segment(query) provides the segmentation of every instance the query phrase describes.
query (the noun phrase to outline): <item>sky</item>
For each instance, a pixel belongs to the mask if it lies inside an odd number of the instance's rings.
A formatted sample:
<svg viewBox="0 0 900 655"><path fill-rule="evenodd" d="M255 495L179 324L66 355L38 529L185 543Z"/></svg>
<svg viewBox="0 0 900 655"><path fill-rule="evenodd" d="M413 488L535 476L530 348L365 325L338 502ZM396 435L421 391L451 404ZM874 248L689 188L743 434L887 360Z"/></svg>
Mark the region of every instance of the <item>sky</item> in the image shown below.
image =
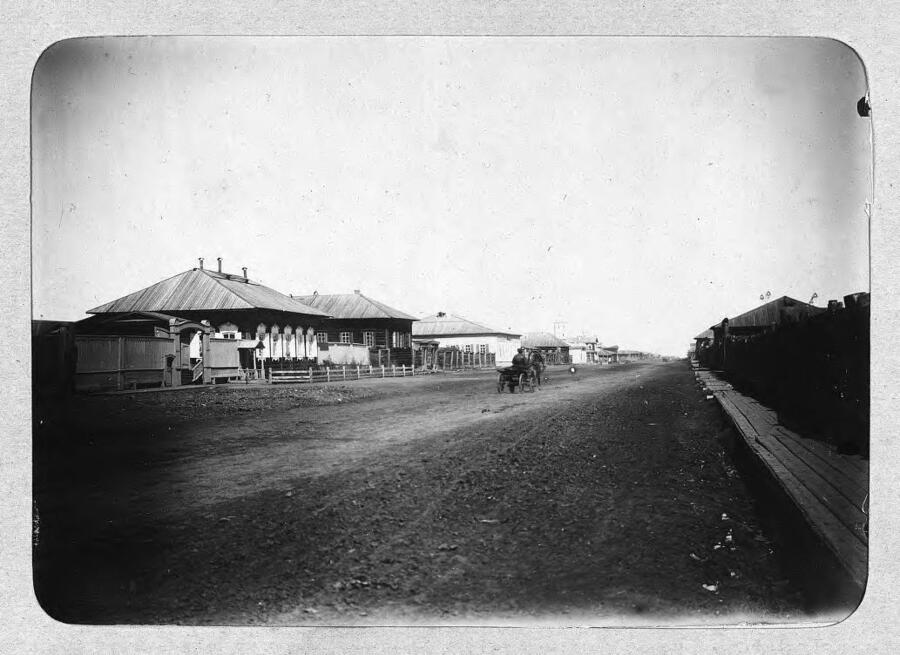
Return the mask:
<svg viewBox="0 0 900 655"><path fill-rule="evenodd" d="M416 317L444 311L505 331L551 331L559 321L568 335L594 334L603 344L678 356L709 325L759 305L761 293L824 303L869 288L867 202L872 196L871 119L859 117L855 103L867 90L864 67L851 48L829 39L530 37L107 37L66 40L49 47L35 65L32 94L33 318L77 321L89 309L196 266L198 256L212 269L218 256L229 273L248 267L251 278L287 294L361 292Z"/></svg>

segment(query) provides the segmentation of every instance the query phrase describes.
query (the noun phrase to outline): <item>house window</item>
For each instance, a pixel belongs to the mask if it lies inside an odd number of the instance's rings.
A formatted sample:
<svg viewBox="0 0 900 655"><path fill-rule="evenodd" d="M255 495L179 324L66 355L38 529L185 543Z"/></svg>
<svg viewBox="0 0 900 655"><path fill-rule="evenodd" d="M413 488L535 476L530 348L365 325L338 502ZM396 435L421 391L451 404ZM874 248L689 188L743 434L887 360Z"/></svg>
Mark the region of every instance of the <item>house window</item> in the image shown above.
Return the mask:
<svg viewBox="0 0 900 655"><path fill-rule="evenodd" d="M464 347L464 352L469 353L473 352L473 346L470 344L466 344Z"/></svg>
<svg viewBox="0 0 900 655"><path fill-rule="evenodd" d="M479 344L478 346L478 350L479 354L485 355L488 351L487 348L487 344Z"/></svg>
<svg viewBox="0 0 900 655"><path fill-rule="evenodd" d="M375 331L363 331L363 341L366 346L371 348L375 346Z"/></svg>
<svg viewBox="0 0 900 655"><path fill-rule="evenodd" d="M316 339L317 343L326 343L327 341L327 333L325 332L317 332L315 336L316 336Z"/></svg>
<svg viewBox="0 0 900 655"><path fill-rule="evenodd" d="M347 344L352 343L352 333L350 332L340 332L340 341L341 343L345 343Z"/></svg>
<svg viewBox="0 0 900 655"><path fill-rule="evenodd" d="M233 332L225 332L227 333L222 333L222 338L227 339L236 339L236 334Z"/></svg>

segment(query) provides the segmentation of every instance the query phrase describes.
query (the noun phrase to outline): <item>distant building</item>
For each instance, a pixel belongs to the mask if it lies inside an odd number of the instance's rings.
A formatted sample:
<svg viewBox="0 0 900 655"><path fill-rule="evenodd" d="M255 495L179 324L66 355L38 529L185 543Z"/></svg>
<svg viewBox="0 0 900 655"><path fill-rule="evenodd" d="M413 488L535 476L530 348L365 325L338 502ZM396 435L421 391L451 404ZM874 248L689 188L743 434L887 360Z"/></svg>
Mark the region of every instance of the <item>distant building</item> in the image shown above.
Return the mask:
<svg viewBox="0 0 900 655"><path fill-rule="evenodd" d="M571 362L570 355L570 347L568 343L548 332L534 332L523 335L522 340L522 346L530 350L536 350L540 352L547 364L567 364Z"/></svg>
<svg viewBox="0 0 900 655"><path fill-rule="evenodd" d="M570 359L572 364L593 363L598 363L597 350L599 341L596 336L578 335L573 337L563 339L569 346Z"/></svg>
<svg viewBox="0 0 900 655"><path fill-rule="evenodd" d="M455 347L466 353L494 354L497 366L509 364L521 344L520 334L494 329L464 318L441 312L434 315L422 318L412 325L414 340L419 341L436 341L441 348Z"/></svg>

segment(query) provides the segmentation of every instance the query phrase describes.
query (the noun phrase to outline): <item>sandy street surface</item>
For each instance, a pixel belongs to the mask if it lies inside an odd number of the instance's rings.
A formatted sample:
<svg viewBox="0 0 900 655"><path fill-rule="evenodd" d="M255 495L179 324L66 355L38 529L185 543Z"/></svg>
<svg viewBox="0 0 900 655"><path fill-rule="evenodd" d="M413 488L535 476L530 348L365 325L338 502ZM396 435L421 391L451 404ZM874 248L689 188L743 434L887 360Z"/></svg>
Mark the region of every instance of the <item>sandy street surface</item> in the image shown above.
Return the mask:
<svg viewBox="0 0 900 655"><path fill-rule="evenodd" d="M231 386L38 401L35 408L35 588L43 608L60 621L79 623L463 624L548 623L620 625L642 622L790 621L803 616L802 602L761 524L747 489L724 451L729 429L716 404L704 399L684 361L547 371L551 379L536 393L497 394L494 371L304 386Z"/></svg>

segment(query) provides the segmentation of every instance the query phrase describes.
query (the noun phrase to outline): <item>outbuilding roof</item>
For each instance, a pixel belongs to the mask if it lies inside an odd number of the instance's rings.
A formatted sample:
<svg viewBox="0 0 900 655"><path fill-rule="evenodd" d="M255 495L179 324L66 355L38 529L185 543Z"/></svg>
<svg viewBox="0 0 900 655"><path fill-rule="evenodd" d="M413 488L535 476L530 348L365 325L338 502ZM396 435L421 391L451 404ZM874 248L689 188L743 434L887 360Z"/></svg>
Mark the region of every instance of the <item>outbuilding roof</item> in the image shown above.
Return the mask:
<svg viewBox="0 0 900 655"><path fill-rule="evenodd" d="M318 316L327 316L328 314L243 276L194 268L135 292L89 310L90 314L135 312L149 312L176 313L183 311L195 311L263 309Z"/></svg>
<svg viewBox="0 0 900 655"><path fill-rule="evenodd" d="M783 317L787 314L796 319L803 318L825 312L826 310L787 296L783 296L748 311L728 319L729 328L748 327L762 327L774 325L782 322ZM719 327L720 323L713 327Z"/></svg>
<svg viewBox="0 0 900 655"><path fill-rule="evenodd" d="M298 296L293 297L306 305L323 311L333 318L342 319L400 319L417 321L417 318L375 300L359 292L344 294L318 294Z"/></svg>
<svg viewBox="0 0 900 655"><path fill-rule="evenodd" d="M569 344L550 333L546 332L535 332L522 335L522 346L526 348L570 348Z"/></svg>
<svg viewBox="0 0 900 655"><path fill-rule="evenodd" d="M496 330L469 320L443 312L439 312L435 315L426 317L418 320L412 327L414 337L423 337L476 336L497 335L518 338L520 334Z"/></svg>

